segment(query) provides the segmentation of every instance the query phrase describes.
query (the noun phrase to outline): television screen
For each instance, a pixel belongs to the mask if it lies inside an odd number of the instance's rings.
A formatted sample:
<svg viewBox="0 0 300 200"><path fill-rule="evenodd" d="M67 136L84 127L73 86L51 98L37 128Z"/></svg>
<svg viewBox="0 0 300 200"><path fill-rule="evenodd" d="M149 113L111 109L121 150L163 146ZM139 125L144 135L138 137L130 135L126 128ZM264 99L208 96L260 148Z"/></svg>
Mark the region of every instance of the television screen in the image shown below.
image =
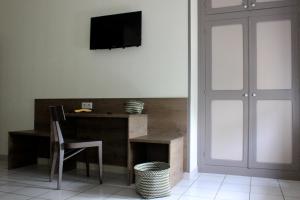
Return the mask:
<svg viewBox="0 0 300 200"><path fill-rule="evenodd" d="M102 49L123 48L133 46L141 46L141 31L142 11L134 12L105 16L95 17L91 18L90 46L90 49Z"/></svg>

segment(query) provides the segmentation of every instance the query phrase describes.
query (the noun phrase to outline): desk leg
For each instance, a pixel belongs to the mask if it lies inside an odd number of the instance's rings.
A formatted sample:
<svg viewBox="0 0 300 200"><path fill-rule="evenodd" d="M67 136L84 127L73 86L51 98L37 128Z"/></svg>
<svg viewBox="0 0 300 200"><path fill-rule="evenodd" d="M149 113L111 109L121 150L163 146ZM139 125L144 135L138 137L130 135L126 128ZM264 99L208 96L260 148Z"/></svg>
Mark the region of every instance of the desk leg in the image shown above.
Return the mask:
<svg viewBox="0 0 300 200"><path fill-rule="evenodd" d="M128 159L127 161L128 163L127 162L128 176L128 185L130 186L133 182L133 152L132 147L130 142L128 142L128 152L127 150L128 154L127 159Z"/></svg>
<svg viewBox="0 0 300 200"><path fill-rule="evenodd" d="M9 140L8 159L8 169L12 169L25 166L32 165L37 163L37 147L36 138L32 137L13 136L9 136Z"/></svg>
<svg viewBox="0 0 300 200"><path fill-rule="evenodd" d="M130 186L132 182L132 174L130 168L128 171L128 185Z"/></svg>

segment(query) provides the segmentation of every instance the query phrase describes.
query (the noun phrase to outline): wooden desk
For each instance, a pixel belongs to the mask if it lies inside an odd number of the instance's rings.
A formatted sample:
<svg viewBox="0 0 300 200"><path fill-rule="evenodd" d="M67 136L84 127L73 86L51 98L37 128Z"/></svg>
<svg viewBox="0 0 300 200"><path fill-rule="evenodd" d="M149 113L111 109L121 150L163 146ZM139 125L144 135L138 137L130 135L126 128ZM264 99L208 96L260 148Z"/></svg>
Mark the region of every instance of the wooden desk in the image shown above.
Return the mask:
<svg viewBox="0 0 300 200"><path fill-rule="evenodd" d="M126 126L127 124L127 142L129 142L129 139L135 137L147 135L148 131L148 118L147 114L112 114L92 113L66 113L66 118L69 119L93 119L97 118L110 119L126 119L127 121ZM111 127L114 129L117 127ZM109 132L105 133L109 135Z"/></svg>
<svg viewBox="0 0 300 200"><path fill-rule="evenodd" d="M84 137L86 136L81 134L85 132L85 130L79 130L81 125L81 127L86 127L87 125L86 122L80 123L84 119L96 119L100 118L105 119L123 119L127 120L126 125L127 130L125 130L125 143L119 143L114 140L117 138L109 138L107 134L114 135L118 137L116 133L113 132L118 129L118 125L114 124L107 131L103 133L99 132L99 136L103 141L103 159L104 163L115 165L126 166L128 171L128 182L130 185L131 169L131 162L128 160L131 160L130 147L129 139L137 137L147 135L148 131L148 119L146 114L111 114L89 113L66 113L67 119L71 119L82 120L76 122L77 131L80 137Z"/></svg>
<svg viewBox="0 0 300 200"><path fill-rule="evenodd" d="M173 187L176 183L182 179L183 173L183 136L174 134L159 134L147 135L134 138L130 139L129 162L130 162L129 166L130 174L130 181L133 182L133 169L134 165L145 162L156 161L166 162L170 164L170 180Z"/></svg>

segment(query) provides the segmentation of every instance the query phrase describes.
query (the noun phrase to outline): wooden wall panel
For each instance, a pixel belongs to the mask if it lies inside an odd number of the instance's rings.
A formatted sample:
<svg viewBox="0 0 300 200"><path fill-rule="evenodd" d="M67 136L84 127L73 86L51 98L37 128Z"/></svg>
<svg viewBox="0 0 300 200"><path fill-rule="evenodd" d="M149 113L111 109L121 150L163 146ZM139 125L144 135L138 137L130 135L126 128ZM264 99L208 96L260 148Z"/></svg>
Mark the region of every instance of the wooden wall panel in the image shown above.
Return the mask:
<svg viewBox="0 0 300 200"><path fill-rule="evenodd" d="M139 100L143 101L145 104L143 113L148 114L148 134L180 134L184 136L184 156L185 170L186 168L186 157L187 147L186 143L187 125L187 98L140 98ZM124 98L103 99L95 98L90 99L35 99L35 120L34 122L35 130L43 132L49 132L50 124L48 109L48 105L63 105L66 112L71 112L75 109L81 108L81 102L93 102L94 112L99 113L125 113L124 108L124 104L130 99ZM115 126L122 126L123 123L119 123ZM121 163L125 162L122 158ZM110 163L110 161L106 161L105 163ZM106 125L111 126L111 124L109 123ZM118 130L118 127L115 128ZM104 133L100 133L101 135Z"/></svg>

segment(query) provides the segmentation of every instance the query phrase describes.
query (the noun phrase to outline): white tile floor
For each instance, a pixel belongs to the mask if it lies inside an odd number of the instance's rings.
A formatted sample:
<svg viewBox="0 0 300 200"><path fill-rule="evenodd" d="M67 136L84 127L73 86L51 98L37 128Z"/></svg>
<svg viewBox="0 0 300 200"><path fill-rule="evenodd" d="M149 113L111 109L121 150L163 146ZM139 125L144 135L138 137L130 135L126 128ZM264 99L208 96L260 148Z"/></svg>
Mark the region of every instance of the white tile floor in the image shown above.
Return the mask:
<svg viewBox="0 0 300 200"><path fill-rule="evenodd" d="M106 199L110 200L141 199L135 192L133 184L131 187L126 186L126 176L117 174L104 174L104 184L99 186L97 176L93 172L91 178L85 177L84 170L79 170L64 174L63 179L63 190L55 190L56 182L48 183L48 169L42 166L38 167L34 166L13 170L6 170L7 163L0 160L0 200L25 200L29 199L34 200L62 200L66 199L71 200L101 200ZM172 196L165 198L159 198L173 200L177 199L184 200L300 200L300 182L294 181L238 176L200 173L192 176L187 173L183 180L176 185L172 190Z"/></svg>

